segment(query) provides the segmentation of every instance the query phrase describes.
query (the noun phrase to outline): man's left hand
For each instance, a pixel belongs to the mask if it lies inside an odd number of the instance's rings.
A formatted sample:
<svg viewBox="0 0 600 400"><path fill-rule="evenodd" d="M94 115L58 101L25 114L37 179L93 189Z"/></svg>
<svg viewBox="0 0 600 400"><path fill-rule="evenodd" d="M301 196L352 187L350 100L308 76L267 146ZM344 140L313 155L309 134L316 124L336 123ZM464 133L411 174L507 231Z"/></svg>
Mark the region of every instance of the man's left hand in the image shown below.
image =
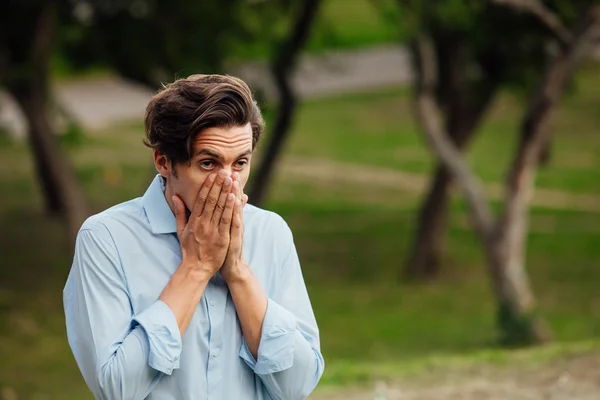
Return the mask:
<svg viewBox="0 0 600 400"><path fill-rule="evenodd" d="M228 284L243 279L248 275L249 268L243 257L243 239L244 233L243 212L243 208L247 202L248 196L244 194L239 181L239 174L234 173L233 180L233 185L232 192L236 197L231 224L230 243L228 252L221 270L221 274Z"/></svg>

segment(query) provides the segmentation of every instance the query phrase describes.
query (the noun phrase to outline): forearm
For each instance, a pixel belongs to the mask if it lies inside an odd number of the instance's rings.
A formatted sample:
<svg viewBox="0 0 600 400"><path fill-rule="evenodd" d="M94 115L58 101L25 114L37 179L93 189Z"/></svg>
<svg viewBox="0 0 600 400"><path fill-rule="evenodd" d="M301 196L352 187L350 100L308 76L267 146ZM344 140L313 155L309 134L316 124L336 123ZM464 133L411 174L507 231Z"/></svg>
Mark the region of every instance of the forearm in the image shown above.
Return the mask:
<svg viewBox="0 0 600 400"><path fill-rule="evenodd" d="M203 295L210 278L207 273L201 271L194 267L185 264L181 264L173 275L171 279L164 289L159 298L169 307L175 316L182 337L184 334L194 314L194 312Z"/></svg>
<svg viewBox="0 0 600 400"><path fill-rule="evenodd" d="M262 326L267 308L267 297L256 278L254 276L249 268L245 267L241 273L237 274L236 278L228 281L229 288L233 299L242 330L243 335L249 350L255 359L258 357L258 350L260 342L262 330Z"/></svg>
<svg viewBox="0 0 600 400"><path fill-rule="evenodd" d="M319 350L311 347L310 343L306 339L298 329L293 334L288 348L293 348L292 354L293 360L290 367L276 372L261 373L259 376L273 399L290 400L295 400L304 399L309 396L316 386L324 370L324 360Z"/></svg>
<svg viewBox="0 0 600 400"><path fill-rule="evenodd" d="M109 314L88 310L86 300L80 300L81 307L67 309L68 320L76 322L66 325L70 335L75 334L78 340L72 343L77 361L86 382L97 399L142 399L146 397L154 384L160 376L159 372L169 375L178 367L181 350L181 340L175 318L168 306L163 301L157 301L140 313L133 317L134 325L133 329L122 336L111 333L105 338L98 335L109 323L108 318L101 318ZM91 314L102 319L101 325L93 326L97 320L90 319ZM118 317L118 308L113 310Z"/></svg>
<svg viewBox="0 0 600 400"><path fill-rule="evenodd" d="M149 352L143 328L139 325L128 335L110 357L99 369L94 365L90 365L82 371L96 399L143 399L148 395L155 382L159 379L160 375L157 370L149 366L148 362Z"/></svg>
<svg viewBox="0 0 600 400"><path fill-rule="evenodd" d="M267 309L263 322L258 357L251 355L248 343L240 348L240 356L262 381L273 399L282 400L304 399L308 396L317 384L324 369L324 361L319 349L317 328L309 321L299 320L288 310L273 300L268 298Z"/></svg>

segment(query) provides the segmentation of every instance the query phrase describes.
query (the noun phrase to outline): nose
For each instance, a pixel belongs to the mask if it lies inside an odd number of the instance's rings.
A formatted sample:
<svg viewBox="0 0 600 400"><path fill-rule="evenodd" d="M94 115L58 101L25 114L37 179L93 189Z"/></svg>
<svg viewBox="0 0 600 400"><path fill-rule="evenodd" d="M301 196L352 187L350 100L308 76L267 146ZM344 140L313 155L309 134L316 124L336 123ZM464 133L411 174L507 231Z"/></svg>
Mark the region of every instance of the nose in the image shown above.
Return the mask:
<svg viewBox="0 0 600 400"><path fill-rule="evenodd" d="M224 167L220 169L225 172L227 177L228 176L231 177L233 180L233 171L231 167Z"/></svg>
<svg viewBox="0 0 600 400"><path fill-rule="evenodd" d="M227 166L229 167L224 167L220 169L226 172L224 173L228 174L225 176L229 176L232 180L239 180L239 174L236 170L235 172L231 166Z"/></svg>

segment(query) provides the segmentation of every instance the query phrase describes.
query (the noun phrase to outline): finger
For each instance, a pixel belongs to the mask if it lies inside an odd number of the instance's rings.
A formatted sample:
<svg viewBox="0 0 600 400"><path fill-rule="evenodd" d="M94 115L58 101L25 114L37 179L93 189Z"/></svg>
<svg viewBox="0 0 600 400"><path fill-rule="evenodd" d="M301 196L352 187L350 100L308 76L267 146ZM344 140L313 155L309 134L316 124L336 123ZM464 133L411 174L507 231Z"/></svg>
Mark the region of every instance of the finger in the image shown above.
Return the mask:
<svg viewBox="0 0 600 400"><path fill-rule="evenodd" d="M186 218L185 207L183 201L176 195L172 196L172 200L174 204L174 212L176 220L176 224L177 234L180 238L187 223Z"/></svg>
<svg viewBox="0 0 600 400"><path fill-rule="evenodd" d="M241 200L242 200L243 191L242 186L240 180L240 176L239 172L235 172L232 174L232 178L234 182L238 182L240 190L239 191L239 195L236 196Z"/></svg>
<svg viewBox="0 0 600 400"><path fill-rule="evenodd" d="M240 243L242 238L242 234L243 230L241 214L241 201L236 198L231 222L231 239L232 243Z"/></svg>
<svg viewBox="0 0 600 400"><path fill-rule="evenodd" d="M226 177L223 183L223 187L220 194L211 220L216 226L219 222L225 208L226 202L228 195L231 191L232 185L232 181L230 177Z"/></svg>
<svg viewBox="0 0 600 400"><path fill-rule="evenodd" d="M210 221L214 212L224 181L227 176L227 172L224 170L220 170L207 196L202 214L203 217Z"/></svg>
<svg viewBox="0 0 600 400"><path fill-rule="evenodd" d="M248 195L244 194L243 193L242 200L242 208L247 204L248 200Z"/></svg>
<svg viewBox="0 0 600 400"><path fill-rule="evenodd" d="M201 215L202 215L206 201L206 200L216 178L217 174L213 173L214 174L210 174L204 182L198 193L195 203L191 212L192 216L189 218L194 218L194 220Z"/></svg>
<svg viewBox="0 0 600 400"><path fill-rule="evenodd" d="M240 186L241 188L240 175L238 172L234 172L232 176L233 180L236 181L240 184Z"/></svg>
<svg viewBox="0 0 600 400"><path fill-rule="evenodd" d="M234 181L233 183L232 192L236 197L236 199L240 199L241 193L240 186L238 181Z"/></svg>
<svg viewBox="0 0 600 400"><path fill-rule="evenodd" d="M231 224L234 207L235 201L235 196L233 193L229 193L226 197L225 207L221 216L219 225L218 230L220 235L225 235L229 233L231 229Z"/></svg>
<svg viewBox="0 0 600 400"><path fill-rule="evenodd" d="M238 198L242 204L243 207L243 200L244 194L242 185L241 185L238 180L239 188L239 194Z"/></svg>

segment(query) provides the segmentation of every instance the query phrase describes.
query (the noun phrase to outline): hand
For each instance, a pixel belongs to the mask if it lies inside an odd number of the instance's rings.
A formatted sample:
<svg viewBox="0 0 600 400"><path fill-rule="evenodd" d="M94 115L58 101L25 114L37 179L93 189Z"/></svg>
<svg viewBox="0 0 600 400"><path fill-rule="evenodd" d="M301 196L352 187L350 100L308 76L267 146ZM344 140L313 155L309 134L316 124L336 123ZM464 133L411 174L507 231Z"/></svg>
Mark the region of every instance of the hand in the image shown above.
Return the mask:
<svg viewBox="0 0 600 400"><path fill-rule="evenodd" d="M244 208L247 203L248 199L247 195L243 193L243 189L240 183L240 189L238 193L237 197L242 203L242 209ZM234 172L232 176L233 182L237 181L239 182L240 177L238 172Z"/></svg>
<svg viewBox="0 0 600 400"><path fill-rule="evenodd" d="M232 192L236 198L232 216L229 248L222 268L221 273L226 282L231 283L244 277L244 273L248 271L248 266L243 257L243 237L244 233L243 214L243 210L248 198L243 192L238 180L240 176L236 173L234 176Z"/></svg>
<svg viewBox="0 0 600 400"><path fill-rule="evenodd" d="M209 279L222 267L230 245L231 228L236 200L236 195L231 193L233 180L222 170L217 174L211 174L206 180L200 190L188 220L186 222L186 215L184 203L178 196L173 196L178 235L182 251L182 264L202 274L205 278Z"/></svg>

